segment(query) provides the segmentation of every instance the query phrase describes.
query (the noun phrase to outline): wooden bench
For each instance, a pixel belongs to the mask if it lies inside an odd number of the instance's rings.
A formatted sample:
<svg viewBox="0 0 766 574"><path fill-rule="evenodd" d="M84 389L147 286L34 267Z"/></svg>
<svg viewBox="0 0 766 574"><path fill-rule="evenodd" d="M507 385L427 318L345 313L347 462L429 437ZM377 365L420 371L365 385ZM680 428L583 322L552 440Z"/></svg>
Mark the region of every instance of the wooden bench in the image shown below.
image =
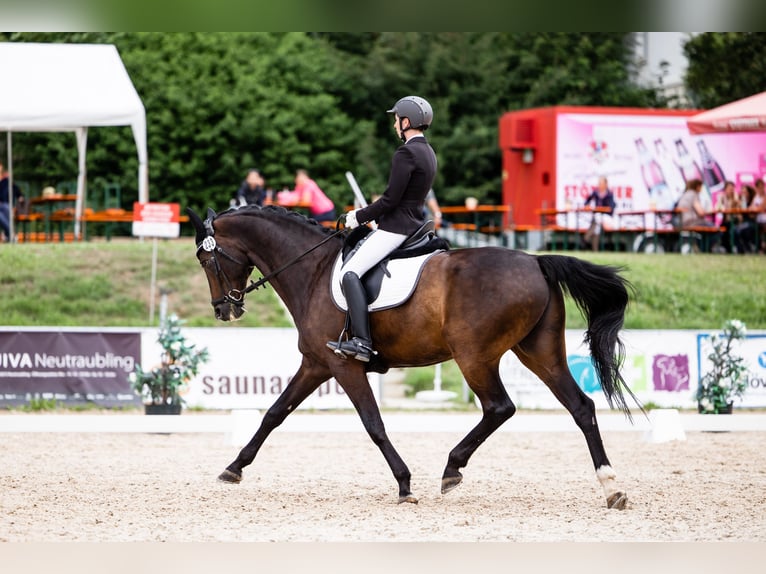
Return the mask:
<svg viewBox="0 0 766 574"><path fill-rule="evenodd" d="M710 226L690 226L682 228L679 232L679 241L678 250L683 253L694 253L698 250L694 240L700 239L700 247L703 252L709 252L711 247L710 243L714 238L718 237L726 231L726 227Z"/></svg>
<svg viewBox="0 0 766 574"><path fill-rule="evenodd" d="M41 235L38 229L39 223L44 221L44 214L37 212L32 212L28 213L16 213L14 218L17 225L17 242L28 242L39 241ZM34 231L30 232L29 227L30 223L34 226Z"/></svg>

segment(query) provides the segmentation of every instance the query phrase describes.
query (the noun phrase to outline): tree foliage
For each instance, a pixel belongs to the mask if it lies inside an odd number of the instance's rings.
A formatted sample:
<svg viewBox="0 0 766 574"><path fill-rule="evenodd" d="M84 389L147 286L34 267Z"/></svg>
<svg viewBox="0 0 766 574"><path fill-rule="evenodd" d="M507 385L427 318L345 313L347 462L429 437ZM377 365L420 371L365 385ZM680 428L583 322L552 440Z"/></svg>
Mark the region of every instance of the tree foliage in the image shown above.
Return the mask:
<svg viewBox="0 0 766 574"><path fill-rule="evenodd" d="M766 87L766 33L745 32L739 33L704 33L693 36L684 46L684 51L689 61L685 82L693 103L697 107L706 109L719 106L763 91Z"/></svg>
<svg viewBox="0 0 766 574"><path fill-rule="evenodd" d="M428 133L439 158L439 175L434 187L443 203L461 203L468 194L489 201L500 201L501 172L497 133L500 114L513 109L553 105L662 106L654 91L639 88L629 81L630 34L609 33L311 33L5 33L0 40L17 41L115 43L146 109L149 153L150 196L153 201L177 201L197 209L226 207L248 167L259 167L274 190L293 185L294 170L305 167L339 206L351 203L352 195L343 173L351 169L368 197L385 189L392 151L398 145L387 110L402 96L416 93L429 99L435 110L435 121ZM70 134L18 134L14 136L16 179L30 181L33 194L44 186L77 177L74 137ZM88 146L89 195L97 200L101 185L113 180L129 192L135 191L137 167L135 145L129 128L90 128ZM128 208L136 193L123 193L123 201Z"/></svg>

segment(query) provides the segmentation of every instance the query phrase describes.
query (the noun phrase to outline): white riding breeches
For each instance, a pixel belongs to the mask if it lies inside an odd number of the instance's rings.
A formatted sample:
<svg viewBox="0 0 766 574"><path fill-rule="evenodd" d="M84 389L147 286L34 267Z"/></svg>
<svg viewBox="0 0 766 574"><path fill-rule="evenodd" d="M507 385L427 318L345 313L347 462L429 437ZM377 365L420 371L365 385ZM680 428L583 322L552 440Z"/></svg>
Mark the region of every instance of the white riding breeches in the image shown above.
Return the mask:
<svg viewBox="0 0 766 574"><path fill-rule="evenodd" d="M347 272L352 272L361 278L367 271L373 267L399 246L407 239L407 235L393 233L378 229L371 232L350 259L342 266L340 276L342 277Z"/></svg>

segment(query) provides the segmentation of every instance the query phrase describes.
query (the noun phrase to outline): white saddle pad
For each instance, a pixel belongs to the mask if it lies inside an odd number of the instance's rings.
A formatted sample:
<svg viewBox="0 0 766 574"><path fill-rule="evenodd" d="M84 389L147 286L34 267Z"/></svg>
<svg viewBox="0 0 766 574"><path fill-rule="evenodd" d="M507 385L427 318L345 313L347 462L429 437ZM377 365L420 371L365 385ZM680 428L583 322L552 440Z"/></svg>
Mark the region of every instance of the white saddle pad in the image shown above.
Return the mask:
<svg viewBox="0 0 766 574"><path fill-rule="evenodd" d="M382 282L380 293L374 302L368 305L369 312L392 308L402 304L408 300L414 291L425 263L430 257L442 251L437 251L416 257L390 260L387 265L390 276L384 275ZM341 311L347 311L347 302L341 290L341 277L340 272L342 264L342 258L340 253L335 262L331 276L331 292L334 303Z"/></svg>

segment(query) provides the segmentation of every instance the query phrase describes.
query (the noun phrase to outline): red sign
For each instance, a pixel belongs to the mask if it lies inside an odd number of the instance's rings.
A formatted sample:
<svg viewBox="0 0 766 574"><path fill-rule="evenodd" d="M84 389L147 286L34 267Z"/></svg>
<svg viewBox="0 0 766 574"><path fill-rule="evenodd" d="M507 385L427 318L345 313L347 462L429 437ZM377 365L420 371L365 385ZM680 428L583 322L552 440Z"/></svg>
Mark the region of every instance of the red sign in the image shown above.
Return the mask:
<svg viewBox="0 0 766 574"><path fill-rule="evenodd" d="M143 203L135 202L133 212L134 213L132 235L137 236L162 237L171 238L180 236L180 204L176 203Z"/></svg>

